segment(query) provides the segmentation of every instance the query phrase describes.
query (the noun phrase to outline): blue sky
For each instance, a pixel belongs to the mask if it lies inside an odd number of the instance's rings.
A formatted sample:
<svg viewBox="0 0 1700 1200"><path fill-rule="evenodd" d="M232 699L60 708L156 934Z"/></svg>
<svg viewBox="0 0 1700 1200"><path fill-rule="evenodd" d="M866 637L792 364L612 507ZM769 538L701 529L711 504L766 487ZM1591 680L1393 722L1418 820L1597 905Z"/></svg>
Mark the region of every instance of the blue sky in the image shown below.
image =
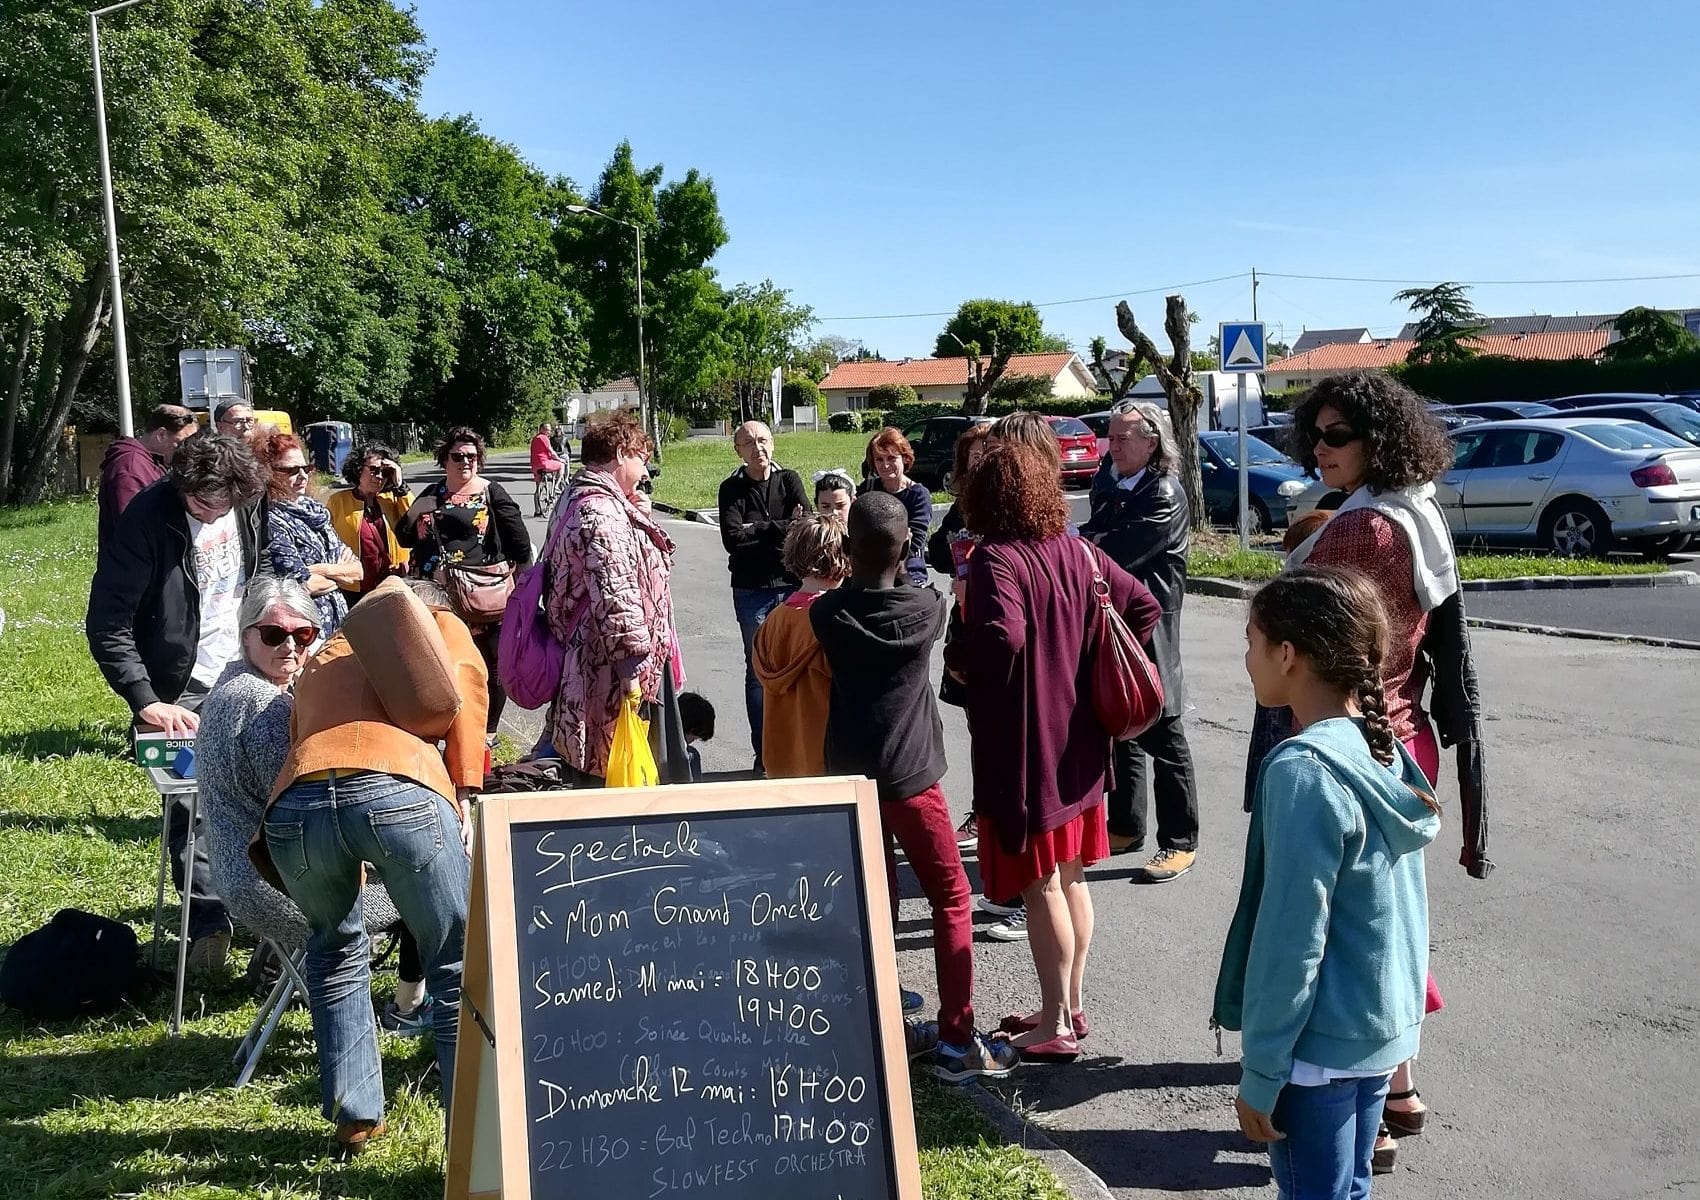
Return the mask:
<svg viewBox="0 0 1700 1200"><path fill-rule="evenodd" d="M1132 293L1245 272L1419 280L1544 280L1694 274L1690 280L1476 287L1473 298L1487 314L1610 312L1638 303L1700 307L1700 106L1692 88L1700 52L1700 3L1648 0L1619 8L1580 0L1202 2L1183 4L939 0L759 3L742 0L609 0L597 5L520 0L419 0L418 15L437 57L423 97L430 113L468 112L542 168L590 185L620 138L674 176L693 166L714 178L732 240L714 262L724 283L771 278L821 317L816 331L858 338L890 357L929 355L943 317L850 321L851 316L944 312L975 295L1043 302L1127 294L1143 324L1160 326L1163 293ZM1259 314L1290 341L1303 328L1362 325L1391 334L1407 315L1389 299L1399 285L1271 278L1259 292ZM1084 349L1094 333L1114 337L1113 299L1043 308L1046 324ZM1183 288L1205 325L1250 315L1248 279Z"/></svg>

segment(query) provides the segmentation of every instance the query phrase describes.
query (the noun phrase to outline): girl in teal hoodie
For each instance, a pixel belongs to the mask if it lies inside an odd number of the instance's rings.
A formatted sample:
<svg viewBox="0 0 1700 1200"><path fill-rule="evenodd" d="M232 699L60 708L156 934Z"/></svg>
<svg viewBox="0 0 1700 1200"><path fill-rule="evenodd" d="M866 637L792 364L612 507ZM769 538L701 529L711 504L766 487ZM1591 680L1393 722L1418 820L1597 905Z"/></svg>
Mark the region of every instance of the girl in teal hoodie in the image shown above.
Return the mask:
<svg viewBox="0 0 1700 1200"><path fill-rule="evenodd" d="M1390 1074L1418 1051L1428 953L1428 916L1422 851L1439 831L1438 806L1419 767L1393 737L1380 684L1387 621L1374 586L1350 568L1305 567L1266 584L1251 602L1246 663L1260 705L1290 708L1302 731L1268 755L1258 777L1239 902L1225 945L1212 1024L1242 1033L1242 1078L1236 1104L1242 1129L1252 1140L1269 1144L1274 1179L1283 1198L1341 1200L1369 1196L1372 1154Z"/></svg>

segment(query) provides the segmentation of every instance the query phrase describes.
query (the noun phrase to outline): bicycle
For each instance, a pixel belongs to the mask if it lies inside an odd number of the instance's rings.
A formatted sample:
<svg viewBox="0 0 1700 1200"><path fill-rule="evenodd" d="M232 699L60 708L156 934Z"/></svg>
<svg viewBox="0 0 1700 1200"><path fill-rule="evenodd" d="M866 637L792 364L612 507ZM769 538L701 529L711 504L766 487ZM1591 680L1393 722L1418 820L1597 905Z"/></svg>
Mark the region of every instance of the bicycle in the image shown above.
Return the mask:
<svg viewBox="0 0 1700 1200"><path fill-rule="evenodd" d="M534 506L534 517L545 517L550 514L561 492L564 470L542 472L542 478L537 482Z"/></svg>

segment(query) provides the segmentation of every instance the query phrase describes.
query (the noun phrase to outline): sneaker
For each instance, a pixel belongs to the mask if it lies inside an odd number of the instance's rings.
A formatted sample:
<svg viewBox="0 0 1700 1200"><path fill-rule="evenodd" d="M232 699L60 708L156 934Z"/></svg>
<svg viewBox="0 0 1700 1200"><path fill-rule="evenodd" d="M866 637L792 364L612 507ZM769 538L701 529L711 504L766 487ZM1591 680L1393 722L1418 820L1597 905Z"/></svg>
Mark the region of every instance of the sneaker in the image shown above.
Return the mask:
<svg viewBox="0 0 1700 1200"><path fill-rule="evenodd" d="M379 1025L385 1030L405 1037L423 1037L434 1035L434 998L427 993L418 1006L406 1014L400 1011L393 1000L388 1002L379 1016Z"/></svg>
<svg viewBox="0 0 1700 1200"><path fill-rule="evenodd" d="M925 998L921 993L901 988L901 1008L904 1013L917 1012L925 1006Z"/></svg>
<svg viewBox="0 0 1700 1200"><path fill-rule="evenodd" d="M984 894L976 898L975 907L981 912L1000 917L1006 917L1024 911L1024 902L1019 898L1009 903L1000 903L993 901Z"/></svg>
<svg viewBox="0 0 1700 1200"><path fill-rule="evenodd" d="M1140 851L1143 847L1143 841L1130 836L1109 833L1109 843L1111 854L1116 855Z"/></svg>
<svg viewBox="0 0 1700 1200"><path fill-rule="evenodd" d="M978 845L978 826L977 817L971 812L956 829L956 843L959 849L976 849Z"/></svg>
<svg viewBox="0 0 1700 1200"><path fill-rule="evenodd" d="M1142 867L1134 869L1130 882L1151 884L1169 882L1192 870L1196 857L1196 851L1166 849L1161 849Z"/></svg>
<svg viewBox="0 0 1700 1200"><path fill-rule="evenodd" d="M990 1041L977 1031L966 1048L958 1048L938 1041L933 1057L934 1074L941 1080L950 1084L964 1084L976 1078L1006 1078L1020 1065L1021 1053L1008 1041Z"/></svg>
<svg viewBox="0 0 1700 1200"><path fill-rule="evenodd" d="M1024 907L1012 912L1002 920L986 928L987 936L995 940L1006 942L1026 941L1028 937L1028 921L1027 912Z"/></svg>
<svg viewBox="0 0 1700 1200"><path fill-rule="evenodd" d="M223 970L227 962L232 936L228 929L196 937L191 941L186 958L186 969L188 973L201 974Z"/></svg>
<svg viewBox="0 0 1700 1200"><path fill-rule="evenodd" d="M939 1027L936 1021L905 1023L906 1047L907 1057L912 1061L934 1053L939 1045Z"/></svg>

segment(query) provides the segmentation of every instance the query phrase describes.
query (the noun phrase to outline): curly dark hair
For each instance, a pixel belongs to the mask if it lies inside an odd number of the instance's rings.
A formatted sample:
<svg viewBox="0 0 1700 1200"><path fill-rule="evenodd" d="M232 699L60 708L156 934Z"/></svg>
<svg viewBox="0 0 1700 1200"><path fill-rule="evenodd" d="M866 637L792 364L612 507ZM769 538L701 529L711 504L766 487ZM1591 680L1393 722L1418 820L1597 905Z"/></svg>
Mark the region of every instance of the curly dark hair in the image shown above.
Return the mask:
<svg viewBox="0 0 1700 1200"><path fill-rule="evenodd" d="M1295 409L1290 448L1299 464L1314 473L1317 469L1315 450L1316 417L1321 407L1330 406L1366 441L1366 483L1376 492L1405 488L1432 481L1452 466L1454 451L1443 427L1429 411L1426 402L1414 391L1381 372L1352 372L1324 379L1306 394Z"/></svg>
<svg viewBox="0 0 1700 1200"><path fill-rule="evenodd" d="M375 441L359 445L345 460L343 467L343 478L352 487L358 488L367 461L372 458L387 459L399 462L399 455L393 448L384 443Z"/></svg>
<svg viewBox="0 0 1700 1200"><path fill-rule="evenodd" d="M963 498L965 524L970 532L985 538L1007 540L1040 540L1061 534L1067 529L1069 508L1059 484L1056 459L1042 449L1017 442L1002 442L986 452L969 476Z"/></svg>
<svg viewBox="0 0 1700 1200"><path fill-rule="evenodd" d="M475 446L481 465L486 456L486 444L484 438L476 430L466 426L459 426L450 429L435 449L434 457L439 466L446 467L449 453L455 446L468 443Z"/></svg>

